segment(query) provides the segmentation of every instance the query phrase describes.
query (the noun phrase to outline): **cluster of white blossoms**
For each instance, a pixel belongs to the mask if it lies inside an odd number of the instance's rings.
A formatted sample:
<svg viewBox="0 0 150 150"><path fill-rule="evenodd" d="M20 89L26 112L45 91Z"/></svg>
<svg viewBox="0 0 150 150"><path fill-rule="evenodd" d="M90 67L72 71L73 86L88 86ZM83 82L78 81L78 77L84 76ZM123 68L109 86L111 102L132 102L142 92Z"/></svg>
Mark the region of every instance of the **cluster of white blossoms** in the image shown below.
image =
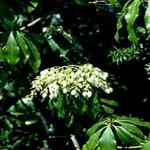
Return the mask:
<svg viewBox="0 0 150 150"><path fill-rule="evenodd" d="M52 99L57 98L60 93L66 95L77 97L81 96L89 98L93 95L95 89L100 89L109 94L114 90L109 86L109 85L106 80L108 76L108 73L102 71L98 68L94 67L90 64L86 64L82 65L71 65L59 67L54 67L41 71L40 75L36 77L34 81L32 81L32 84L31 93L27 96L33 99L36 95L41 95L43 99L47 98Z"/></svg>

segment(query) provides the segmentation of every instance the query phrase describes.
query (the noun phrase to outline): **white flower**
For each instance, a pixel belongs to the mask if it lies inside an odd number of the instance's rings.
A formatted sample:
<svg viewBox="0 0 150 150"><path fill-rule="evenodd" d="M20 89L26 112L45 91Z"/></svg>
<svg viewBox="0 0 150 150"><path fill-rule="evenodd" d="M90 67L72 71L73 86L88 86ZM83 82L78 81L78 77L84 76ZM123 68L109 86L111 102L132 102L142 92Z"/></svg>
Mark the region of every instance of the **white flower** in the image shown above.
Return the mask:
<svg viewBox="0 0 150 150"><path fill-rule="evenodd" d="M77 93L77 91L76 90L72 90L70 94L72 95L76 95Z"/></svg>
<svg viewBox="0 0 150 150"><path fill-rule="evenodd" d="M62 81L62 86L65 87L67 86L67 81L65 80Z"/></svg>
<svg viewBox="0 0 150 150"><path fill-rule="evenodd" d="M107 72L103 72L101 77L102 77L103 80L106 80L108 76L108 73Z"/></svg>
<svg viewBox="0 0 150 150"><path fill-rule="evenodd" d="M85 91L82 92L83 97L86 97L87 96L87 92Z"/></svg>
<svg viewBox="0 0 150 150"><path fill-rule="evenodd" d="M47 97L47 93L42 93L42 97L45 98Z"/></svg>
<svg viewBox="0 0 150 150"><path fill-rule="evenodd" d="M92 96L92 92L91 91L87 91L87 97L90 98Z"/></svg>
<svg viewBox="0 0 150 150"><path fill-rule="evenodd" d="M65 88L62 90L65 95L67 92L68 92L66 88Z"/></svg>
<svg viewBox="0 0 150 150"><path fill-rule="evenodd" d="M112 88L108 88L104 91L108 94L109 94L114 90Z"/></svg>

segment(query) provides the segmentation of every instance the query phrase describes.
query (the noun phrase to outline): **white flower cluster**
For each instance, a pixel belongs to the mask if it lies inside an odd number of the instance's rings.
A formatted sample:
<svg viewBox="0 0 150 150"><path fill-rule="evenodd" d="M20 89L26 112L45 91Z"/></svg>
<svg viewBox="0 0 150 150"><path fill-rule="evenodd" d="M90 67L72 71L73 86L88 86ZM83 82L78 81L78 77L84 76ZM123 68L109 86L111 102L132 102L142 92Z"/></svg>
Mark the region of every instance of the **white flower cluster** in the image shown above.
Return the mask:
<svg viewBox="0 0 150 150"><path fill-rule="evenodd" d="M106 80L108 76L108 73L102 71L98 68L94 67L90 64L85 64L83 65L78 65L80 66L74 65L65 66L59 67L54 67L41 71L40 75L36 77L34 81L32 82L32 86L30 95L28 95L28 97L33 98L38 94L39 94L44 98L49 97L49 99L53 99L58 97L59 93L68 94L71 96L77 97L81 96L89 98L91 97L94 91L93 90L94 88L99 89L101 89L108 94L112 92L113 89L109 86Z"/></svg>

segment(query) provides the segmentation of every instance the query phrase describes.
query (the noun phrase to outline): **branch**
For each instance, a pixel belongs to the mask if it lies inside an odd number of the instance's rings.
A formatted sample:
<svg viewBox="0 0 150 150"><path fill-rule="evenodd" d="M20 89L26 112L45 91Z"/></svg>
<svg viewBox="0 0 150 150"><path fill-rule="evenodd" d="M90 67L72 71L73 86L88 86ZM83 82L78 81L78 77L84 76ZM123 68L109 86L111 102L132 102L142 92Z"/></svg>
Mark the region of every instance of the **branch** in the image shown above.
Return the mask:
<svg viewBox="0 0 150 150"><path fill-rule="evenodd" d="M28 27L30 27L41 21L43 19L40 17L38 18L33 21L29 23L25 26L21 27L20 30L24 30Z"/></svg>
<svg viewBox="0 0 150 150"><path fill-rule="evenodd" d="M71 134L70 137L73 144L76 150L81 150L77 140L75 136L76 135Z"/></svg>

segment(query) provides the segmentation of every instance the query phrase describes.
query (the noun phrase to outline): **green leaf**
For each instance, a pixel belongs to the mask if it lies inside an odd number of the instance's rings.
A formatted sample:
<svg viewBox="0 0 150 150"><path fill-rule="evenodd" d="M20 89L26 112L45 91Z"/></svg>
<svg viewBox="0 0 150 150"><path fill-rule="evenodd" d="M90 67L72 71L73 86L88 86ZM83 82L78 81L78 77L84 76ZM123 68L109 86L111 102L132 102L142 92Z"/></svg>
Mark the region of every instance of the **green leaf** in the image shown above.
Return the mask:
<svg viewBox="0 0 150 150"><path fill-rule="evenodd" d="M136 44L138 43L138 39L134 31L134 26L137 16L138 18L139 12L139 7L141 3L140 0L135 0L128 6L128 10L125 16L125 19L127 23L128 38L131 42L132 42Z"/></svg>
<svg viewBox="0 0 150 150"><path fill-rule="evenodd" d="M19 48L15 39L15 38L13 34L13 32L11 32L8 38L8 40L6 44L6 50L5 48L6 53L6 57L7 61L10 65L14 65L17 64L20 59L20 53Z"/></svg>
<svg viewBox="0 0 150 150"><path fill-rule="evenodd" d="M30 2L30 4L33 6L28 6L27 9L28 13L30 13L34 11L37 7L38 6L38 2L32 2L34 1Z"/></svg>
<svg viewBox="0 0 150 150"><path fill-rule="evenodd" d="M149 30L150 32L150 1L148 1L148 6L145 13L144 19L147 30Z"/></svg>
<svg viewBox="0 0 150 150"><path fill-rule="evenodd" d="M30 63L34 71L37 71L39 68L41 64L40 54L37 48L32 42L32 41L24 36L24 38L27 44L30 49L31 53L30 51Z"/></svg>
<svg viewBox="0 0 150 150"><path fill-rule="evenodd" d="M3 48L0 48L0 62L5 62L6 60L5 56L5 52Z"/></svg>
<svg viewBox="0 0 150 150"><path fill-rule="evenodd" d="M126 133L128 133L128 129L127 131L124 127L120 126L114 126L115 129L118 137L121 142L123 145L131 143L134 144L138 144L138 142Z"/></svg>
<svg viewBox="0 0 150 150"><path fill-rule="evenodd" d="M101 121L95 124L90 128L88 129L87 134L89 136L93 135L97 130L105 126L106 120L102 120L104 121Z"/></svg>
<svg viewBox="0 0 150 150"><path fill-rule="evenodd" d="M143 145L141 150L150 150L150 141L147 142Z"/></svg>
<svg viewBox="0 0 150 150"><path fill-rule="evenodd" d="M99 143L99 137L104 129L104 127L102 128L91 136L90 137L90 138L86 144L84 145L83 146L83 150L95 150Z"/></svg>
<svg viewBox="0 0 150 150"><path fill-rule="evenodd" d="M24 60L24 64L29 60L30 54L28 47L24 39L24 35L20 33L17 31L17 37L16 38L17 42L21 49L24 55L25 59Z"/></svg>
<svg viewBox="0 0 150 150"><path fill-rule="evenodd" d="M119 41L119 32L123 25L122 22L126 13L127 9L127 7L129 4L131 0L128 0L125 4L121 12L117 22L117 30L115 35L115 39L118 43Z"/></svg>
<svg viewBox="0 0 150 150"><path fill-rule="evenodd" d="M113 6L115 6L117 4L118 0L109 0L110 4Z"/></svg>
<svg viewBox="0 0 150 150"><path fill-rule="evenodd" d="M107 105L113 106L117 107L118 106L118 102L114 101L116 100L111 100L103 98L102 97L101 102L106 104Z"/></svg>
<svg viewBox="0 0 150 150"><path fill-rule="evenodd" d="M117 147L115 137L112 130L110 126L108 126L103 133L99 141L99 145L101 150L117 150Z"/></svg>
<svg viewBox="0 0 150 150"><path fill-rule="evenodd" d="M9 8L4 1L5 0L0 0L0 18L10 18L11 14L10 13Z"/></svg>
<svg viewBox="0 0 150 150"><path fill-rule="evenodd" d="M118 122L119 124L125 128L130 132L139 137L142 139L144 139L144 135L142 131L137 127L134 125L130 123L120 122Z"/></svg>
<svg viewBox="0 0 150 150"><path fill-rule="evenodd" d="M118 121L130 123L140 126L150 128L150 122L148 122L141 120L137 118L129 117L121 116L123 117L117 117L116 120Z"/></svg>

